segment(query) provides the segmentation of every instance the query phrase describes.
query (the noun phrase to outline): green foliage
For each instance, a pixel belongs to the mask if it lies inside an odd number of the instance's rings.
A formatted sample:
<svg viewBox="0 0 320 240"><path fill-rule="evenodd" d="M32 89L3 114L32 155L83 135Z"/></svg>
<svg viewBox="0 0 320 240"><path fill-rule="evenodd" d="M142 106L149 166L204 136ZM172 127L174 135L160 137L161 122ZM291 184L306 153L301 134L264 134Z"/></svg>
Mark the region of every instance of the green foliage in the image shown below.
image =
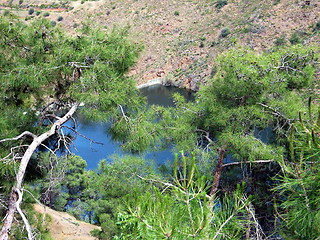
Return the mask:
<svg viewBox="0 0 320 240"><path fill-rule="evenodd" d="M10 11L8 10L4 10L3 15L4 16L8 16L10 13Z"/></svg>
<svg viewBox="0 0 320 240"><path fill-rule="evenodd" d="M275 46L282 46L286 44L286 39L285 35L283 35L277 38L276 39L274 42Z"/></svg>
<svg viewBox="0 0 320 240"><path fill-rule="evenodd" d="M61 17L60 15L57 19L57 21L62 21L63 19L62 15Z"/></svg>
<svg viewBox="0 0 320 240"><path fill-rule="evenodd" d="M279 204L279 208L281 215L284 234L288 237L298 239L318 239L320 232L319 226L320 222L319 208L320 206L320 194L319 190L320 182L319 161L320 153L320 141L319 137L320 127L320 110L312 110L311 98L309 101L309 109L306 117L299 113L299 120L292 129L290 140L290 158L281 161L280 164L285 174L279 178L280 183L275 189L281 194L281 200Z"/></svg>
<svg viewBox="0 0 320 240"><path fill-rule="evenodd" d="M36 11L36 16L39 16L41 13L41 11Z"/></svg>
<svg viewBox="0 0 320 240"><path fill-rule="evenodd" d="M228 4L228 1L226 0L217 0L215 3L215 7L218 9L220 9L224 7L224 6Z"/></svg>
<svg viewBox="0 0 320 240"><path fill-rule="evenodd" d="M221 31L220 36L221 38L225 38L226 37L231 33L229 29L230 28L223 28Z"/></svg>
<svg viewBox="0 0 320 240"><path fill-rule="evenodd" d="M315 25L313 29L314 32L316 32L320 31L320 21L318 21Z"/></svg>
<svg viewBox="0 0 320 240"><path fill-rule="evenodd" d="M34 8L31 8L28 10L28 14L31 15L34 13Z"/></svg>
<svg viewBox="0 0 320 240"><path fill-rule="evenodd" d="M290 43L294 45L295 44L299 44L301 41L297 32L294 32L290 37L289 42L290 40Z"/></svg>
<svg viewBox="0 0 320 240"><path fill-rule="evenodd" d="M152 191L132 195L128 198L126 210L118 214L118 224L121 228L122 232L116 239L185 239L191 237L194 239L237 239L243 234L243 228L245 221L239 215L246 216L245 208L248 204L248 200L243 197L240 186L231 198L226 197L221 200L206 195L206 182L204 177L200 175L195 166L194 159L190 161L183 157L181 163L176 162L175 172L173 182L154 181L160 183L160 187L153 187ZM152 183L154 179L148 179Z"/></svg>
<svg viewBox="0 0 320 240"><path fill-rule="evenodd" d="M180 16L179 11L175 11L174 14L175 16L179 16L179 14Z"/></svg>
<svg viewBox="0 0 320 240"><path fill-rule="evenodd" d="M49 12L44 12L43 15L44 17L48 17L50 14Z"/></svg>

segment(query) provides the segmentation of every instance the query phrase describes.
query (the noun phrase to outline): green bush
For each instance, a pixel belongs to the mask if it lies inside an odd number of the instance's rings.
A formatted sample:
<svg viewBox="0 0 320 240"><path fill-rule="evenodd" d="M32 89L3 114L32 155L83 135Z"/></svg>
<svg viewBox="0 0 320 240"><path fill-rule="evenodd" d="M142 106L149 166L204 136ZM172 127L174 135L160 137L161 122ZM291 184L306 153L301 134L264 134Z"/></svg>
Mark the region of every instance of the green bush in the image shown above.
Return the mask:
<svg viewBox="0 0 320 240"><path fill-rule="evenodd" d="M10 12L9 10L5 10L3 13L3 16L7 16L11 13Z"/></svg>
<svg viewBox="0 0 320 240"><path fill-rule="evenodd" d="M53 27L56 26L56 21L51 21L51 24Z"/></svg>
<svg viewBox="0 0 320 240"><path fill-rule="evenodd" d="M61 17L60 15L57 20L58 21L62 21L63 19L62 15Z"/></svg>
<svg viewBox="0 0 320 240"><path fill-rule="evenodd" d="M231 33L229 29L230 28L224 28L221 30L220 37L222 37L223 38L227 36Z"/></svg>
<svg viewBox="0 0 320 240"><path fill-rule="evenodd" d="M315 25L315 27L313 29L314 32L319 31L320 31L320 21L318 21Z"/></svg>
<svg viewBox="0 0 320 240"><path fill-rule="evenodd" d="M38 16L42 13L40 11L36 11L36 15Z"/></svg>
<svg viewBox="0 0 320 240"><path fill-rule="evenodd" d="M19 0L19 4L20 6L23 2L23 0Z"/></svg>
<svg viewBox="0 0 320 240"><path fill-rule="evenodd" d="M278 46L282 46L286 44L286 40L284 35L283 35L280 37L276 38L276 40L274 42L275 45Z"/></svg>
<svg viewBox="0 0 320 240"><path fill-rule="evenodd" d="M217 9L221 9L223 7L228 4L227 0L219 0L215 2L215 6Z"/></svg>
<svg viewBox="0 0 320 240"><path fill-rule="evenodd" d="M179 11L175 11L174 14L175 16L179 16Z"/></svg>
<svg viewBox="0 0 320 240"><path fill-rule="evenodd" d="M30 8L28 12L30 16L31 15L34 13L34 8Z"/></svg>
<svg viewBox="0 0 320 240"><path fill-rule="evenodd" d="M47 17L51 14L49 12L45 12L43 15L45 17Z"/></svg>
<svg viewBox="0 0 320 240"><path fill-rule="evenodd" d="M296 32L292 34L289 40L291 44L294 44L292 45L300 43L301 41L298 34Z"/></svg>

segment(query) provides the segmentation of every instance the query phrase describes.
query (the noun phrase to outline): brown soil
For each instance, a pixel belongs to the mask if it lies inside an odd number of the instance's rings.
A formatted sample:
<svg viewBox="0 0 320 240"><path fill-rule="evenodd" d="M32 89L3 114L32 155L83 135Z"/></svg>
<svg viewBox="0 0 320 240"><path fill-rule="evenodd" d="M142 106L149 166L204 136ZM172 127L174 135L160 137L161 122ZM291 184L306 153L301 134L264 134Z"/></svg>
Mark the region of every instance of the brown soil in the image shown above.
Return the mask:
<svg viewBox="0 0 320 240"><path fill-rule="evenodd" d="M90 235L90 231L94 229L99 229L99 227L91 224L76 220L74 217L67 213L63 212L59 212L46 207L41 206L35 203L34 207L35 211L43 214L47 214L50 216L50 220L48 222L48 228L51 235L54 240L92 240L97 239Z"/></svg>

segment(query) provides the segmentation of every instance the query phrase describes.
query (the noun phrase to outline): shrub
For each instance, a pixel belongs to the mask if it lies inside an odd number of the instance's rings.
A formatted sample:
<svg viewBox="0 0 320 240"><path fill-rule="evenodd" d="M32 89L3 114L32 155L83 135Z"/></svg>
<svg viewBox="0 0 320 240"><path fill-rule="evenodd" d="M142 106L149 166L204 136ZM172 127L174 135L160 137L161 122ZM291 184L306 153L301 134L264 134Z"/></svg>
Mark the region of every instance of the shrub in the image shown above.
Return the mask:
<svg viewBox="0 0 320 240"><path fill-rule="evenodd" d="M53 27L56 26L56 21L51 21L51 24Z"/></svg>
<svg viewBox="0 0 320 240"><path fill-rule="evenodd" d="M57 20L58 21L62 21L63 19L62 15L61 17L60 15Z"/></svg>
<svg viewBox="0 0 320 240"><path fill-rule="evenodd" d="M320 21L318 21L315 25L315 27L313 29L314 32L319 31L320 31Z"/></svg>
<svg viewBox="0 0 320 240"><path fill-rule="evenodd" d="M200 43L199 47L202 48L204 47L204 42L200 42Z"/></svg>
<svg viewBox="0 0 320 240"><path fill-rule="evenodd" d="M174 14L175 16L179 16L179 11L175 11Z"/></svg>
<svg viewBox="0 0 320 240"><path fill-rule="evenodd" d="M215 6L217 9L221 9L223 7L228 4L227 0L218 0L217 2L216 0Z"/></svg>
<svg viewBox="0 0 320 240"><path fill-rule="evenodd" d="M74 23L73 26L73 28L77 28L79 25L80 24Z"/></svg>
<svg viewBox="0 0 320 240"><path fill-rule="evenodd" d="M8 16L10 13L10 11L8 10L4 10L3 15L4 16Z"/></svg>
<svg viewBox="0 0 320 240"><path fill-rule="evenodd" d="M38 16L42 13L40 11L36 11L36 15Z"/></svg>
<svg viewBox="0 0 320 240"><path fill-rule="evenodd" d="M30 8L28 12L30 16L31 15L34 13L34 8Z"/></svg>
<svg viewBox="0 0 320 240"><path fill-rule="evenodd" d="M23 2L23 0L19 0L19 4L20 6Z"/></svg>
<svg viewBox="0 0 320 240"><path fill-rule="evenodd" d="M224 28L221 30L220 37L222 37L223 38L227 36L231 33L229 29L230 28Z"/></svg>
<svg viewBox="0 0 320 240"><path fill-rule="evenodd" d="M280 37L276 38L276 41L275 39L274 43L276 46L281 46L285 45L286 41L285 36L283 35Z"/></svg>
<svg viewBox="0 0 320 240"><path fill-rule="evenodd" d="M43 15L45 17L47 17L51 14L49 12L45 12Z"/></svg>
<svg viewBox="0 0 320 240"><path fill-rule="evenodd" d="M297 33L296 32L292 34L289 40L292 45L297 44L301 42L299 37Z"/></svg>

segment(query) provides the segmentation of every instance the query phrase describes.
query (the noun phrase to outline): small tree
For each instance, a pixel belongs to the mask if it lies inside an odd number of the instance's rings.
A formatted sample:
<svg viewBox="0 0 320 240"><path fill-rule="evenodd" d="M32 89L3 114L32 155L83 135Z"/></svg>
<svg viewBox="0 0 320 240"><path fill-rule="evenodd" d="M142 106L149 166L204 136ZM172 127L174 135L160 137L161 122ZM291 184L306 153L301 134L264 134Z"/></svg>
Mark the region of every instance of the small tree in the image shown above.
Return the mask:
<svg viewBox="0 0 320 240"><path fill-rule="evenodd" d="M100 30L94 30L85 25L80 36L75 38L64 35L58 28L53 29L49 21L42 19L35 21L30 25L26 25L15 19L5 19L1 20L0 35L5 37L0 39L0 44L2 51L0 66L1 71L0 92L0 108L2 113L0 122L1 152L3 167L8 169L13 165L20 165L10 195L6 201L8 209L0 235L1 240L8 239L16 210L18 211L25 223L29 239L33 239L31 227L20 208L23 190L23 182L29 162L37 148L42 146L54 153L61 143L50 145L48 139L55 136L67 146L66 137L63 130L65 122L69 120L76 111L81 101L86 104L87 114L93 117L108 118L119 113L118 105L134 104L138 100L137 93L133 81L123 75L134 64L140 47L132 44L126 40L126 30L113 30L108 36ZM51 96L55 100L50 103L45 103L43 96ZM12 120L12 111L16 117Z"/></svg>

